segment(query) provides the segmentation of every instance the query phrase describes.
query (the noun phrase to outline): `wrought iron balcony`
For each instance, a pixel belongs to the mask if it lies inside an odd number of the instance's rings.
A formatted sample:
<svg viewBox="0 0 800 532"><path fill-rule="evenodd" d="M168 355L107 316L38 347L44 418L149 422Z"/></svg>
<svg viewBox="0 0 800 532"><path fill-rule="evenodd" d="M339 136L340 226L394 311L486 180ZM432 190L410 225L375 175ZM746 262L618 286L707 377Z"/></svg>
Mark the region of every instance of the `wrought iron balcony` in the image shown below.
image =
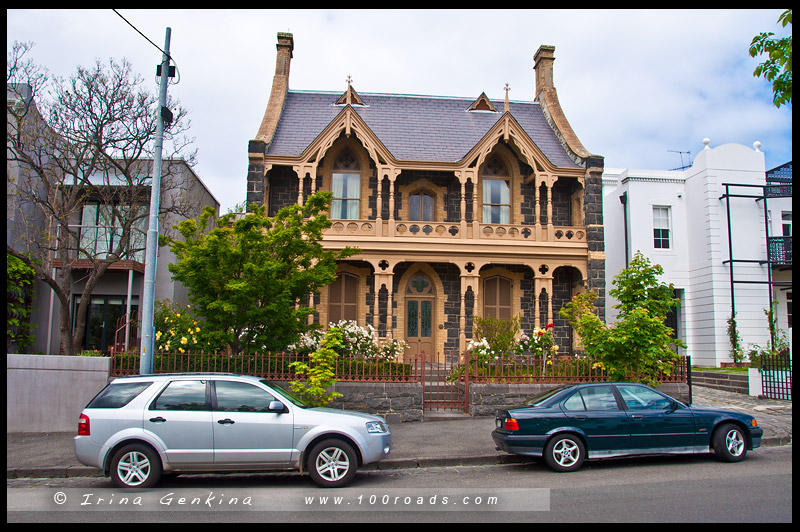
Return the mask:
<svg viewBox="0 0 800 532"><path fill-rule="evenodd" d="M792 236L780 236L778 237L768 237L768 255L770 263L774 265L792 265Z"/></svg>

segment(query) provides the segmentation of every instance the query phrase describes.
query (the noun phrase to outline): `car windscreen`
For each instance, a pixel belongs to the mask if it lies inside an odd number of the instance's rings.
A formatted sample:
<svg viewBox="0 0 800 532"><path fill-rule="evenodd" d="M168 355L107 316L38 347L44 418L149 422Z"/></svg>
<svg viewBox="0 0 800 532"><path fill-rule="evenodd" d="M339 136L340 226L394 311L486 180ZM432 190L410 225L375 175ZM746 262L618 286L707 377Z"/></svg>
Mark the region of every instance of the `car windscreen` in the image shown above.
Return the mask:
<svg viewBox="0 0 800 532"><path fill-rule="evenodd" d="M87 408L122 408L150 386L153 382L132 382L130 383L114 383L110 384L97 395L87 406Z"/></svg>
<svg viewBox="0 0 800 532"><path fill-rule="evenodd" d="M296 406L303 408L307 408L310 406L292 394L284 388L276 383L266 380L262 380L261 382L266 385Z"/></svg>

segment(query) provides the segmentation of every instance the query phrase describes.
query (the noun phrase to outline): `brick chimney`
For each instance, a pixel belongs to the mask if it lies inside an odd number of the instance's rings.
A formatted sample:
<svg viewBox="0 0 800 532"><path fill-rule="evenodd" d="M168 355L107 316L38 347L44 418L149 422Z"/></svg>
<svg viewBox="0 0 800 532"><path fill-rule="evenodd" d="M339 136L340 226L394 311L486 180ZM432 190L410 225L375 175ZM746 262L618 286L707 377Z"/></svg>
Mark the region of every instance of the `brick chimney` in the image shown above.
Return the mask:
<svg viewBox="0 0 800 532"><path fill-rule="evenodd" d="M265 150L272 140L285 100L288 89L290 65L293 54L293 34L278 32L277 37L277 54L275 70L270 97L267 106L261 125L255 139L265 143Z"/></svg>
<svg viewBox="0 0 800 532"><path fill-rule="evenodd" d="M555 46L541 45L534 55L535 66L536 90L535 100L538 101L543 90L550 88L554 88L553 79L553 64L555 59L554 54Z"/></svg>

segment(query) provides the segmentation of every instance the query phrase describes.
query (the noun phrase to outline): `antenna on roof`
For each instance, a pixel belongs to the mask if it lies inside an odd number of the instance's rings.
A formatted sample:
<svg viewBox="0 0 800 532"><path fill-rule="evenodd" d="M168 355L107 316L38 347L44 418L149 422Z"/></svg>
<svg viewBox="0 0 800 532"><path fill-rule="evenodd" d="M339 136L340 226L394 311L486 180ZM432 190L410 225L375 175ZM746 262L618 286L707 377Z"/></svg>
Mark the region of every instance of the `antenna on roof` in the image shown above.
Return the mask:
<svg viewBox="0 0 800 532"><path fill-rule="evenodd" d="M690 165L692 164L684 164L684 160L683 155L686 154L688 160L690 155L691 151L689 151L668 150L666 151L676 153L680 154L681 162L681 166L677 168L673 168L670 170L684 170L692 166Z"/></svg>

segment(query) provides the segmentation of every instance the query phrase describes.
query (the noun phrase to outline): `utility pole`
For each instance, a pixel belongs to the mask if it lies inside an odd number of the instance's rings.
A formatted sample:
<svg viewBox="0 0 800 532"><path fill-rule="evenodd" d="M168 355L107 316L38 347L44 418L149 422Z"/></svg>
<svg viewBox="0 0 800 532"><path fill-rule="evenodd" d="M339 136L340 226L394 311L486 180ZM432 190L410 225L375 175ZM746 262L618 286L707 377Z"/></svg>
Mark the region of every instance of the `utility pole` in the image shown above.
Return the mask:
<svg viewBox="0 0 800 532"><path fill-rule="evenodd" d="M157 125L150 195L150 206L146 244L145 271L143 292L140 367L140 374L153 374L155 326L154 328L154 295L158 249L159 218L162 166L162 153L164 126L165 120L170 114L166 106L167 89L170 75L170 58L169 54L170 46L171 28L167 27L162 61L159 68L160 72L159 103L157 111Z"/></svg>

